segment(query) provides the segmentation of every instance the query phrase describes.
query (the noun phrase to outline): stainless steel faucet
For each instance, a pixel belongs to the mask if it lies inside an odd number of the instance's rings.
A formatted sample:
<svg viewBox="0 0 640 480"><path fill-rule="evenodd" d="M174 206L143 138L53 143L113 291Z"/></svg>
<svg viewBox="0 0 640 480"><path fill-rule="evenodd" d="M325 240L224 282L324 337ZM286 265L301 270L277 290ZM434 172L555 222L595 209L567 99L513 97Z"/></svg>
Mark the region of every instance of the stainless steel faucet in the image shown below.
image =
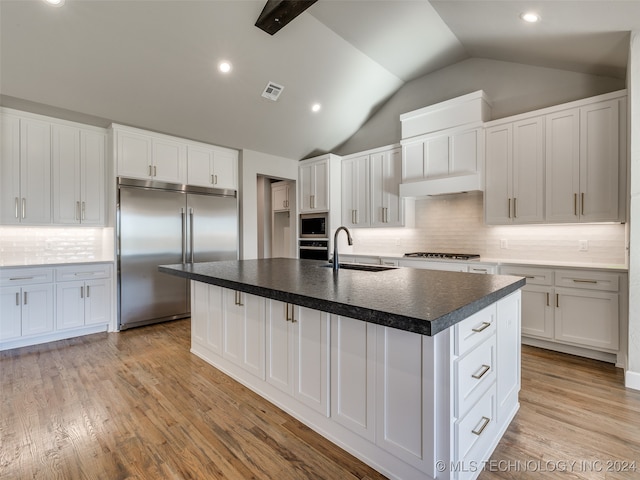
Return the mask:
<svg viewBox="0 0 640 480"><path fill-rule="evenodd" d="M332 263L334 272L335 271L339 270L339 264L338 245L337 238L340 231L343 230L346 232L347 236L348 245L353 245L353 241L350 232L345 226L341 226L336 229L334 236L334 245L333 256Z"/></svg>

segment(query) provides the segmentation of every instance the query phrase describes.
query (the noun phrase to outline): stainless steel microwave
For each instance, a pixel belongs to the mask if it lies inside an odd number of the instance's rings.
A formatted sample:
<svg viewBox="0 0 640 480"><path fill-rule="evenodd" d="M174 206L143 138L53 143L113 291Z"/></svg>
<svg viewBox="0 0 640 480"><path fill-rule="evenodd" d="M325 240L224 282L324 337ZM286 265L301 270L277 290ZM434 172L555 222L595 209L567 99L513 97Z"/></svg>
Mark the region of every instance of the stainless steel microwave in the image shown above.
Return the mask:
<svg viewBox="0 0 640 480"><path fill-rule="evenodd" d="M328 238L328 234L327 227L328 229L327 213L321 213L317 214L300 214L300 238Z"/></svg>

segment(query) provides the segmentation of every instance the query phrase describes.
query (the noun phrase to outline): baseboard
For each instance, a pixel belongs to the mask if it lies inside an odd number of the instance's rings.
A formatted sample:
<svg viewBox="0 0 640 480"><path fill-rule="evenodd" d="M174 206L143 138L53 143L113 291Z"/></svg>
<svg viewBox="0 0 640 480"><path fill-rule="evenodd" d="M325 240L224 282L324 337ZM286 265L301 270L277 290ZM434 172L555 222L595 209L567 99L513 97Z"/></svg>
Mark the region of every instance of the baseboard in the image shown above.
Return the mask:
<svg viewBox="0 0 640 480"><path fill-rule="evenodd" d="M629 370L625 370L625 387L636 390L640 390L640 372L636 372Z"/></svg>

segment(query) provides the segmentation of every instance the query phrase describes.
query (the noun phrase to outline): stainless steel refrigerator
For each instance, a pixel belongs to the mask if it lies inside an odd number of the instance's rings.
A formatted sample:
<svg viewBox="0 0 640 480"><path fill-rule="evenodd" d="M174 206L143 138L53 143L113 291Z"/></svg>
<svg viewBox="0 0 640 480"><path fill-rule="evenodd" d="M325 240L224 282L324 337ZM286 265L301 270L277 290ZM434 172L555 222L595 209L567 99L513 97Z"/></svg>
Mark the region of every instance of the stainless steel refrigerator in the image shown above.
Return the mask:
<svg viewBox="0 0 640 480"><path fill-rule="evenodd" d="M118 208L117 212L118 254L119 328L124 329L186 317L190 314L189 284L187 280L157 272L158 265L238 259L238 220L236 191L213 189L130 179L118 178Z"/></svg>

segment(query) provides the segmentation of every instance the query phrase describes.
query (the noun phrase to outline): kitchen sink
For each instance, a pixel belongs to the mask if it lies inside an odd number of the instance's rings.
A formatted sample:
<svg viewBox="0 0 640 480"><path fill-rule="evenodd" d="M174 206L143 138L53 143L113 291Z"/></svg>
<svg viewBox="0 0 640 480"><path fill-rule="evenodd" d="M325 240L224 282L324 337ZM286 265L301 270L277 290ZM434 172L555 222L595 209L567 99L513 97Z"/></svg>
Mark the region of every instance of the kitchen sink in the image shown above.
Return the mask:
<svg viewBox="0 0 640 480"><path fill-rule="evenodd" d="M392 266L375 265L365 264L341 263L339 265L339 269L354 270L373 272L377 272L395 269L398 267ZM332 264L326 264L320 266L327 268L332 268Z"/></svg>

